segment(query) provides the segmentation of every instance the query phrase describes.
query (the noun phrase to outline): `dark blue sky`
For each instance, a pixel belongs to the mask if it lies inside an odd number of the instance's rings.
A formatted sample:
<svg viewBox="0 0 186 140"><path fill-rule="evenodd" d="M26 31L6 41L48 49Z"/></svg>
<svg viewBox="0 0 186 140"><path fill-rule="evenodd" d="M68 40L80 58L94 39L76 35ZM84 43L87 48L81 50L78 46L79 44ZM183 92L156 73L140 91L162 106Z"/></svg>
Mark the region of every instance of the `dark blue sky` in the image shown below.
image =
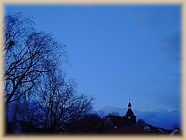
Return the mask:
<svg viewBox="0 0 186 140"><path fill-rule="evenodd" d="M94 104L95 109L99 109L105 106L127 107L129 97L133 106L136 110L149 111L163 109L170 111L181 109L181 22L181 5L145 5L147 6L139 5L92 5L62 5L58 6L52 5L44 6L28 5L5 5L5 10L6 14L11 14L21 12L26 16L32 16L37 29L54 34L56 39L67 46L66 50L69 52L69 64L64 67L68 77L76 80L78 84L78 92L92 95L96 97Z"/></svg>

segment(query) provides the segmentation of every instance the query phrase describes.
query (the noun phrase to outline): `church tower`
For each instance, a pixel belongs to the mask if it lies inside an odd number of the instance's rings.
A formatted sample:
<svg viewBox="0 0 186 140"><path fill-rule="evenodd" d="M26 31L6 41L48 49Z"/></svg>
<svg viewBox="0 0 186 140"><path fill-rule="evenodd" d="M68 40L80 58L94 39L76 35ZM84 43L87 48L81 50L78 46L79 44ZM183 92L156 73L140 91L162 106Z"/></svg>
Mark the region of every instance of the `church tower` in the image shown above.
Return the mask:
<svg viewBox="0 0 186 140"><path fill-rule="evenodd" d="M128 109L125 116L124 117L125 121L127 126L135 126L136 124L136 117L133 112L131 108L132 106L130 102L130 100L129 98Z"/></svg>

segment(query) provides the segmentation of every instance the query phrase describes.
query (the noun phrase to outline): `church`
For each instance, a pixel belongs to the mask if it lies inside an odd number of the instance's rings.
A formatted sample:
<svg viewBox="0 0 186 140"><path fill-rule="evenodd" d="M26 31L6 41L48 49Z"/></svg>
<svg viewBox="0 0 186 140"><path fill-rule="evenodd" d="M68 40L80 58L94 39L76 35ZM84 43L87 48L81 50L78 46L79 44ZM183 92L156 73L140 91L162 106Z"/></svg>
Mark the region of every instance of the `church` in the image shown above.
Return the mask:
<svg viewBox="0 0 186 140"><path fill-rule="evenodd" d="M162 135L163 134L169 135L174 135L174 132L179 132L176 134L181 134L181 131L179 130L175 130L175 131L171 133L171 130L167 130L163 128L159 128L144 122L144 124L143 125L139 125L139 121L137 124L136 119L136 117L133 112L132 109L132 105L129 98L128 109L125 114L124 116L120 116L108 115L106 118L105 124L107 127L107 133L118 134L158 134Z"/></svg>
<svg viewBox="0 0 186 140"><path fill-rule="evenodd" d="M126 116L121 117L123 116L117 116L111 115L107 116L107 123L114 128L127 128L136 127L136 117L133 112L132 110L132 106L130 102L130 100L129 98L128 109L125 115Z"/></svg>

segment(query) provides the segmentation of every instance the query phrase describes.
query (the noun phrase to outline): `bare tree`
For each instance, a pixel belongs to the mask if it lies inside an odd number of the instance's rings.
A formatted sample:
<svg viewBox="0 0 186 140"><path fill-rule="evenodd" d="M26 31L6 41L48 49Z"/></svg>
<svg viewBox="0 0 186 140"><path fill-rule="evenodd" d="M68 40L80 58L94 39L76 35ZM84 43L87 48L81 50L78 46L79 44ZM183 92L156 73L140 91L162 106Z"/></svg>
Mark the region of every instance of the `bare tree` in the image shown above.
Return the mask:
<svg viewBox="0 0 186 140"><path fill-rule="evenodd" d="M65 128L65 124L69 123L71 121L79 119L84 115L88 113L92 106L92 102L93 98L85 95L78 95L75 90L75 86L70 82L65 81L65 75L61 69L61 65L65 59L67 61L67 56L64 50L64 45L59 44L54 38L51 34L36 31L33 27L34 23L32 20L23 17L19 12L18 14L12 15L5 17L4 34L4 52L5 64L4 77L5 85L4 83L5 100L7 115L7 117L10 112L14 112L9 116L14 116L14 120L22 121L31 123L32 126L39 129L45 129L50 132L61 132ZM11 111L8 111L9 106L13 104L14 105L10 107ZM8 116L7 118L7 124L8 122Z"/></svg>
<svg viewBox="0 0 186 140"><path fill-rule="evenodd" d="M78 95L76 94L74 85L65 81L64 76L58 73L51 73L47 75L47 79L45 76L45 82L40 88L38 91L39 92L39 102L36 106L32 105L32 110L30 113L32 114L30 118L35 126L40 126L40 128L48 129L46 130L49 132L61 132L65 129L65 125L74 120L78 120L89 112L92 106L92 102L93 98L92 97L88 97L84 95Z"/></svg>
<svg viewBox="0 0 186 140"><path fill-rule="evenodd" d="M23 95L27 93L36 85L37 81L43 73L48 72L55 68L57 56L56 58L57 51L55 50L62 48L62 45L58 44L51 35L43 32L36 32L31 25L33 23L31 20L22 18L20 14L15 14L17 15L8 16L5 18L4 41L5 68L5 72L4 76L5 82L5 100L7 105L10 103L20 99Z"/></svg>

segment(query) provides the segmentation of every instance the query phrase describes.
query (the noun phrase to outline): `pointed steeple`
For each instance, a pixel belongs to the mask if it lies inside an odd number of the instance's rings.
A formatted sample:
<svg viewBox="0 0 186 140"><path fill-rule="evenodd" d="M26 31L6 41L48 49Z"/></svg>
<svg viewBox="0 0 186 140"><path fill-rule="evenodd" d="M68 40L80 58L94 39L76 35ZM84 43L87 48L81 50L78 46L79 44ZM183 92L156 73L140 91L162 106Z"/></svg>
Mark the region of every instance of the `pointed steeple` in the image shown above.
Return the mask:
<svg viewBox="0 0 186 140"><path fill-rule="evenodd" d="M129 99L128 108L132 108L130 107L132 106L130 102L130 97Z"/></svg>

